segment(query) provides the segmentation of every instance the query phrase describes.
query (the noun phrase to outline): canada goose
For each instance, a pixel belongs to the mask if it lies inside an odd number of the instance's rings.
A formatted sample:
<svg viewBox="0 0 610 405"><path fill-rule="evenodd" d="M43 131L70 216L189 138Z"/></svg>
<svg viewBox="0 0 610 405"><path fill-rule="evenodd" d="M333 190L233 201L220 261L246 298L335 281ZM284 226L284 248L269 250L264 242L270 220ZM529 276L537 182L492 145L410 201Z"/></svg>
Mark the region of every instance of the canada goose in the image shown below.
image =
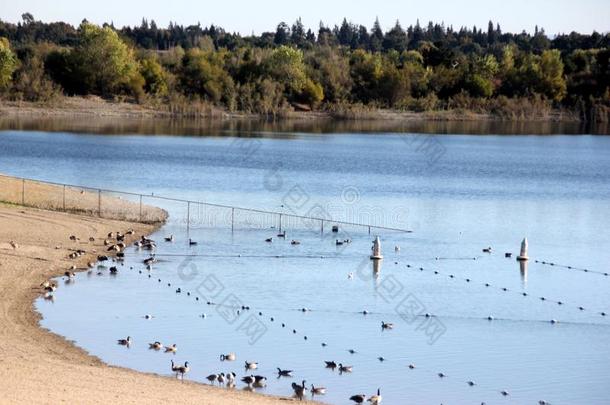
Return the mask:
<svg viewBox="0 0 610 405"><path fill-rule="evenodd" d="M230 386L235 384L235 382L236 374L233 372L231 372L226 374L227 381L227 385Z"/></svg>
<svg viewBox="0 0 610 405"><path fill-rule="evenodd" d="M312 395L324 395L326 392L326 388L324 387L315 387L312 383L311 387L311 391Z"/></svg>
<svg viewBox="0 0 610 405"><path fill-rule="evenodd" d="M335 243L337 245L335 246L340 246L344 244L344 242L337 239Z"/></svg>
<svg viewBox="0 0 610 405"><path fill-rule="evenodd" d="M370 397L369 398L367 401L372 403L371 404L377 405L381 404L382 400L382 396L380 394L380 390L378 387L377 394Z"/></svg>
<svg viewBox="0 0 610 405"><path fill-rule="evenodd" d="M293 382L292 385L292 387L296 396L301 400L303 399L304 395L307 390L305 387L306 380L303 380L301 385L297 384Z"/></svg>
<svg viewBox="0 0 610 405"><path fill-rule="evenodd" d="M67 271L63 274L70 279L74 278L75 277L75 273L71 271Z"/></svg>
<svg viewBox="0 0 610 405"><path fill-rule="evenodd" d="M265 242L271 243L273 240L273 238L271 237L266 239L265 238Z"/></svg>
<svg viewBox="0 0 610 405"><path fill-rule="evenodd" d="M218 379L219 375L217 374L213 374L209 375L206 378L213 386L215 381L216 382Z"/></svg>
<svg viewBox="0 0 610 405"><path fill-rule="evenodd" d="M345 366L341 363L339 363L339 371L342 373L351 373L353 369L353 366Z"/></svg>
<svg viewBox="0 0 610 405"><path fill-rule="evenodd" d="M226 380L225 375L225 374L221 372L218 376L217 380L219 384L220 385L224 384Z"/></svg>
<svg viewBox="0 0 610 405"><path fill-rule="evenodd" d="M93 268L95 267L95 262L91 262L93 261L87 263L87 267L92 269Z"/></svg>
<svg viewBox="0 0 610 405"><path fill-rule="evenodd" d="M255 379L254 386L260 388L265 387L267 382L267 378L265 376L259 375L255 375L254 377Z"/></svg>
<svg viewBox="0 0 610 405"><path fill-rule="evenodd" d="M190 371L190 369L188 361L186 362L185 362L184 366L180 366L176 367L177 376L179 373L181 376L182 382L184 379L184 375ZM173 368L173 360L172 362L172 370Z"/></svg>
<svg viewBox="0 0 610 405"><path fill-rule="evenodd" d="M366 395L362 394L358 394L350 397L350 400L354 402L359 404L364 402L366 398Z"/></svg>
<svg viewBox="0 0 610 405"><path fill-rule="evenodd" d="M118 268L116 266L112 266L111 268L110 266L109 272L110 270L110 274L112 274L116 275L118 272Z"/></svg>
<svg viewBox="0 0 610 405"><path fill-rule="evenodd" d="M9 242L10 246L14 249L17 249L18 248L18 244L16 242L12 241Z"/></svg>
<svg viewBox="0 0 610 405"><path fill-rule="evenodd" d="M125 237L125 235L124 235L119 232L117 232L116 240L120 242L124 241Z"/></svg>
<svg viewBox="0 0 610 405"><path fill-rule="evenodd" d="M349 349L348 351L350 354L354 354L357 352L353 349Z"/></svg>
<svg viewBox="0 0 610 405"><path fill-rule="evenodd" d="M56 292L57 286L53 284L47 285L49 286L44 287L44 291L48 293Z"/></svg>
<svg viewBox="0 0 610 405"><path fill-rule="evenodd" d="M277 369L278 371L278 377L283 376L292 376L292 374L293 370L283 370L278 367Z"/></svg>
<svg viewBox="0 0 610 405"><path fill-rule="evenodd" d="M296 240L291 240L291 245L300 245L300 241Z"/></svg>
<svg viewBox="0 0 610 405"><path fill-rule="evenodd" d="M510 258L512 257L512 253L508 252L505 253L505 258Z"/></svg>
<svg viewBox="0 0 610 405"><path fill-rule="evenodd" d="M147 314L143 316L143 318L149 320L153 318L155 316L148 314Z"/></svg>
<svg viewBox="0 0 610 405"><path fill-rule="evenodd" d="M126 233L126 235L132 235L136 232L132 229L129 229Z"/></svg>
<svg viewBox="0 0 610 405"><path fill-rule="evenodd" d="M245 361L245 369L249 370L253 369L257 369L258 367L258 363L256 362L251 362Z"/></svg>
<svg viewBox="0 0 610 405"><path fill-rule="evenodd" d="M392 323L387 323L383 321L382 320L381 325L382 329L392 329L394 328L394 324Z"/></svg>
<svg viewBox="0 0 610 405"><path fill-rule="evenodd" d="M241 381L245 383L249 386L253 386L251 385L255 383L255 381L256 381L254 376L253 375L247 376L246 376L241 379Z"/></svg>
<svg viewBox="0 0 610 405"><path fill-rule="evenodd" d="M440 378L443 378L447 376L443 373L441 372L437 374Z"/></svg>
<svg viewBox="0 0 610 405"><path fill-rule="evenodd" d="M168 352L175 353L177 352L177 345L175 344L170 345L172 346L166 346L165 348L165 352L168 353Z"/></svg>
<svg viewBox="0 0 610 405"><path fill-rule="evenodd" d="M334 361L325 361L325 367L328 368L335 369L337 366L336 362Z"/></svg>
<svg viewBox="0 0 610 405"><path fill-rule="evenodd" d="M414 364L409 364L409 369L415 369L416 368Z"/></svg>
<svg viewBox="0 0 610 405"><path fill-rule="evenodd" d="M40 284L40 287L44 289L52 285L52 282L49 280L48 280L44 281L44 282Z"/></svg>
<svg viewBox="0 0 610 405"><path fill-rule="evenodd" d="M119 345L128 346L132 343L132 340L130 336L129 336L125 339L118 339L117 342Z"/></svg>
<svg viewBox="0 0 610 405"><path fill-rule="evenodd" d="M159 342L157 341L153 343L149 343L149 349L153 349L158 351L159 350L163 348L163 345Z"/></svg>
<svg viewBox="0 0 610 405"><path fill-rule="evenodd" d="M197 242L192 240L192 239L189 238L189 244L190 246L194 246L198 244Z"/></svg>
<svg viewBox="0 0 610 405"><path fill-rule="evenodd" d="M174 237L173 234L168 237L166 237L164 238L166 242L172 242L174 241Z"/></svg>
<svg viewBox="0 0 610 405"><path fill-rule="evenodd" d="M74 235L70 235L69 238L72 241L76 241L80 239L78 238Z"/></svg>
<svg viewBox="0 0 610 405"><path fill-rule="evenodd" d="M100 255L97 257L97 261L100 262L104 262L109 260L108 256L104 255Z"/></svg>
<svg viewBox="0 0 610 405"><path fill-rule="evenodd" d="M469 381L466 383L470 386L472 386L476 385L474 381Z"/></svg>
<svg viewBox="0 0 610 405"><path fill-rule="evenodd" d="M484 248L481 250L485 253L490 253L492 252L492 248L490 247L486 247L488 248Z"/></svg>
<svg viewBox="0 0 610 405"><path fill-rule="evenodd" d="M109 232L107 235L107 237L113 239L114 237L114 232Z"/></svg>
<svg viewBox="0 0 610 405"><path fill-rule="evenodd" d="M503 396L508 396L509 394L506 390L502 390L501 393Z"/></svg>
<svg viewBox="0 0 610 405"><path fill-rule="evenodd" d="M234 353L231 353L227 354L221 354L220 357L220 361L233 361L236 359L236 355Z"/></svg>

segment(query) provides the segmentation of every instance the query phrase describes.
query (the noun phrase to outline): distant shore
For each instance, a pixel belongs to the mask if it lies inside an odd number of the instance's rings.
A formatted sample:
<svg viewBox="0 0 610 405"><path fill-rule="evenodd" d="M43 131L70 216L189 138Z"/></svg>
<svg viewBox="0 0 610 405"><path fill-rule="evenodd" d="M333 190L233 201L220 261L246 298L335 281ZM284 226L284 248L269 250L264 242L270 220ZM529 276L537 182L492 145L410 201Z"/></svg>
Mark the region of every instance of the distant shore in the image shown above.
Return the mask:
<svg viewBox="0 0 610 405"><path fill-rule="evenodd" d="M62 97L54 102L45 104L29 102L7 101L0 101L0 117L105 117L128 118L200 118L220 120L251 121L255 120L320 121L388 121L396 122L459 121L487 122L491 121L564 122L579 122L580 118L575 113L562 110L553 110L545 114L522 117L503 117L490 113L482 113L459 109L418 112L383 109L359 109L339 111L286 111L274 116L227 111L211 106L186 108L179 112L172 112L167 104L140 104L122 101L110 101L97 97L89 96L87 97Z"/></svg>
<svg viewBox="0 0 610 405"><path fill-rule="evenodd" d="M96 260L96 256L106 251L103 241L108 233L133 229L135 233L127 243L140 236L150 234L164 222L161 216L156 224L133 223L104 218L31 208L15 205L13 197L20 195L21 190L20 181L11 182L5 178L0 199L10 203L0 203L0 338L0 392L4 393L1 402L46 404L71 403L106 404L112 403L133 404L197 403L202 404L286 404L286 399L235 390L228 390L209 386L186 379L184 384L174 378L139 372L119 367L109 366L67 340L39 326L40 315L34 307L34 301L44 293L39 284L53 277L59 277L74 264L80 272L87 269L87 262ZM47 206L53 186L44 186L28 194L28 205ZM72 190L69 199L96 198L76 190ZM115 213L129 208L129 202L116 199ZM86 250L86 254L75 260L69 260L68 255L76 249ZM144 206L154 214L163 214L158 208ZM200 360L192 359L192 367L201 367ZM76 235L81 240L71 241L69 235ZM131 203L131 209L137 211L137 205ZM138 346L147 343L136 339ZM104 204L113 204L109 199Z"/></svg>

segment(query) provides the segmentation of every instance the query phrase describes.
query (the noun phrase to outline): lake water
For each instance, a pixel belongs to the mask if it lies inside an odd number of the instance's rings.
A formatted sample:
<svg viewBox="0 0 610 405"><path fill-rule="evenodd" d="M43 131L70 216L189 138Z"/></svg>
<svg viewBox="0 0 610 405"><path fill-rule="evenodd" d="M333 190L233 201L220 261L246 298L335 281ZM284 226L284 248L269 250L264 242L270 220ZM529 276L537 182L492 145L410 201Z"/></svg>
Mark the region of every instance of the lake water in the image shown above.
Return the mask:
<svg viewBox="0 0 610 405"><path fill-rule="evenodd" d="M236 215L232 231L226 210L196 209L187 232L184 204L151 200L170 212L169 224L151 238L158 240L157 262L149 274L141 262L148 254L131 247L117 276L80 273L72 284L62 282L54 301L37 301L43 325L111 364L170 375L169 361L190 362L192 369L187 378L202 381L211 373L234 371L242 377L244 360L259 361L258 373L270 378L262 392L290 396L292 380L328 387L328 392L318 400L345 405L352 394L373 394L379 387L387 404L537 403L542 399L554 404L608 404L610 317L600 313L610 313L610 266L610 137L589 135L423 135L419 133L312 133L239 129L208 131L209 136L87 135L75 132L0 131L0 172L32 178L256 208L409 229L412 234L346 226L334 235L328 223L321 234L319 223L297 220L283 223L288 238L279 239L277 217L261 214ZM523 267L504 252L518 253L520 241L527 235L531 260ZM377 267L369 259L372 238L379 234L386 258ZM176 355L149 351L148 342L177 343ZM353 372L343 374L324 368L325 359L353 366ZM135 343L128 349L114 343L129 334ZM277 379L276 367L294 370L294 376ZM219 355L236 352L236 362L220 362ZM251 307L238 314L230 308L236 303ZM394 322L394 330L381 330L381 321ZM335 246L336 238L353 240L350 244ZM539 260L578 268L543 265ZM169 233L176 237L173 243L162 242ZM188 246L189 237L199 242L197 246ZM491 245L492 254L481 252Z"/></svg>

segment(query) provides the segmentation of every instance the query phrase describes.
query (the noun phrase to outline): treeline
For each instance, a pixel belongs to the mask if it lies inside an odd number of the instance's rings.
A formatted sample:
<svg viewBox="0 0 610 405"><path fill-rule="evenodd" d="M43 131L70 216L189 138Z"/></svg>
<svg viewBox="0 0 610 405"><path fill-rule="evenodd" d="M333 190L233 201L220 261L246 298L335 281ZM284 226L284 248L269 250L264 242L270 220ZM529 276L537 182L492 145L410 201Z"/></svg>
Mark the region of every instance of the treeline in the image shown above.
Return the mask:
<svg viewBox="0 0 610 405"><path fill-rule="evenodd" d="M111 23L100 27L85 21L77 28L65 23L42 23L26 12L18 25L0 21L0 88L5 98L46 102L61 94L129 98L142 103L155 103L184 109L199 102L231 110L265 114L277 114L292 108L340 111L379 108L419 111L446 109L469 109L513 117L525 117L558 108L569 109L589 120L607 120L610 103L610 35L593 32L589 35L572 33L551 39L537 26L534 33L504 33L498 24L489 23L487 29L462 27L458 30L433 22L424 27L418 23L404 29L398 22L385 33L377 20L371 29L345 21L332 28L321 24L316 32L305 28L299 19L292 26L281 22L274 31L251 37L230 33L219 27L183 26L171 23L167 28L159 28L154 21L143 20L141 26L116 29Z"/></svg>

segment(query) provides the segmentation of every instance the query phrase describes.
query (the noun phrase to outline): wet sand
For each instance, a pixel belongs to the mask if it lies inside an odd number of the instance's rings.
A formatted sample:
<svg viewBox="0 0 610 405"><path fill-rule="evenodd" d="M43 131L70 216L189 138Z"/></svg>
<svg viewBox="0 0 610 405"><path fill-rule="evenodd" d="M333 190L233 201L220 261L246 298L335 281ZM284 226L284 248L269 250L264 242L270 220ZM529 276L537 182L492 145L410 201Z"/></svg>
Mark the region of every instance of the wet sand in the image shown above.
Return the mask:
<svg viewBox="0 0 610 405"><path fill-rule="evenodd" d="M11 204L0 203L0 393L0 403L81 403L166 403L170 402L208 404L274 404L285 403L286 399L239 391L216 388L188 381L188 374L184 384L172 377L147 374L107 365L61 337L41 328L39 324L40 315L34 309L34 300L42 295L41 282L61 275L74 264L81 270L99 254L105 254L104 239L109 232L135 230L132 239L153 232L161 224L143 224L23 207ZM75 249L86 250L86 254L75 260L68 259L68 255ZM70 234L79 237L79 241L69 241ZM95 242L89 242L89 237L95 237ZM44 192L39 197L44 199Z"/></svg>

